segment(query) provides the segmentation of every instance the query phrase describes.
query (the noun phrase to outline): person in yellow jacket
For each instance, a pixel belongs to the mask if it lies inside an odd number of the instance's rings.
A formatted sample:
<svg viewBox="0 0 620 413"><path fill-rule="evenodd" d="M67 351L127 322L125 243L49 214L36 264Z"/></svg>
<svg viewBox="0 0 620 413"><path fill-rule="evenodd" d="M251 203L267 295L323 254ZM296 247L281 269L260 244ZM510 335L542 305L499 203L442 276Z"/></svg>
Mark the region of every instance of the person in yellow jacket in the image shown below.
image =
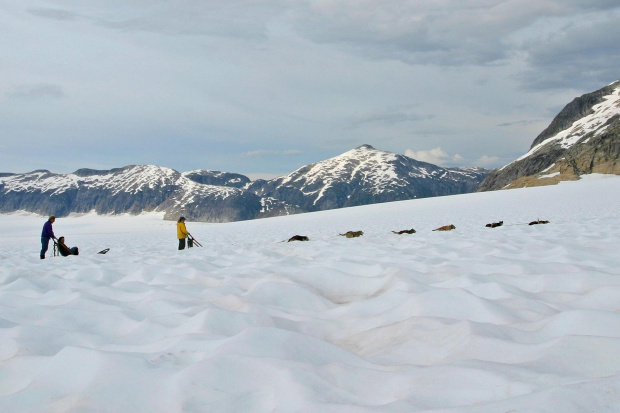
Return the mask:
<svg viewBox="0 0 620 413"><path fill-rule="evenodd" d="M177 237L179 241L179 244L178 249L181 250L185 249L186 243L186 238L191 235L187 230L185 224L185 218L181 216L177 222ZM192 240L190 237L189 247L192 247Z"/></svg>

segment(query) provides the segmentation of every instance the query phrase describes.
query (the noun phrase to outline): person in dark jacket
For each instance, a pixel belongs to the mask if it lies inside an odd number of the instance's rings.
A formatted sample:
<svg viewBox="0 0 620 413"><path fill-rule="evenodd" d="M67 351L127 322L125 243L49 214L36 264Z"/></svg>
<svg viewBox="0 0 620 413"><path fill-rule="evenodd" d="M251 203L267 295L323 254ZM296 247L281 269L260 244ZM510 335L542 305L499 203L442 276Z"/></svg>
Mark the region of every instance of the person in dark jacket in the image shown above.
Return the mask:
<svg viewBox="0 0 620 413"><path fill-rule="evenodd" d="M53 230L52 225L55 221L55 216L50 216L48 220L45 223L42 230L41 239L41 244L42 246L40 254L40 259L45 259L45 254L48 250L49 244L50 239L56 239Z"/></svg>
<svg viewBox="0 0 620 413"><path fill-rule="evenodd" d="M78 255L79 253L78 248L76 247L69 248L65 243L65 238L66 237L62 236L58 238L58 250L60 254L64 257L68 256L69 255Z"/></svg>

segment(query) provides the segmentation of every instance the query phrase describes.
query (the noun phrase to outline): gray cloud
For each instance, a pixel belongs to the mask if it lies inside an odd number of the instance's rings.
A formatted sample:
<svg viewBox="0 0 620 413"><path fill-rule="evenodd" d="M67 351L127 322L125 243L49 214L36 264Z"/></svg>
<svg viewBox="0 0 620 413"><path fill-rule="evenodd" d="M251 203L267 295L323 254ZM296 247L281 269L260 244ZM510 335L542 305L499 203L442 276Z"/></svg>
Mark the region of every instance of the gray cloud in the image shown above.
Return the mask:
<svg viewBox="0 0 620 413"><path fill-rule="evenodd" d="M30 100L55 99L60 99L66 96L61 86L52 84L46 84L42 83L42 84L14 86L10 91L6 93L6 96L11 99Z"/></svg>
<svg viewBox="0 0 620 413"><path fill-rule="evenodd" d="M620 55L619 0L381 0L137 0L85 2L81 0L25 0L17 2L1 1L3 47L0 68L0 121L7 144L0 153L0 163L17 172L26 162L8 158L28 142L30 148L43 148L50 138L62 145L66 168L121 166L126 163L159 163L179 170L205 168L243 172L286 173L298 167L336 155L364 143L401 154L408 149L417 154L436 147L462 158L443 157L444 163L469 165L474 162L507 163L523 153L563 106L579 94L593 91L617 79ZM49 157L45 151L29 150L25 156L36 168L45 167ZM170 151L170 142L192 142L193 151ZM101 149L96 142L116 142ZM294 147L302 151L277 150Z"/></svg>
<svg viewBox="0 0 620 413"><path fill-rule="evenodd" d="M41 8L34 8L26 10L31 14L36 16L54 20L63 21L70 21L75 20L78 16L77 14L70 11L61 9Z"/></svg>
<svg viewBox="0 0 620 413"><path fill-rule="evenodd" d="M297 156L302 154L302 152L298 150L254 150L256 151L251 151L243 153L241 157L250 158L265 157Z"/></svg>
<svg viewBox="0 0 620 413"><path fill-rule="evenodd" d="M611 50L617 51L620 44L618 33L620 4L613 0L587 1L583 0L565 1L560 4L554 0L529 0L511 1L503 0L473 1L447 0L440 3L417 1L387 0L380 2L348 0L336 2L307 2L305 7L296 9L294 25L301 34L316 42L339 44L357 53L379 59L393 59L413 64L448 66L506 64L525 52L532 71L522 75L522 82L531 88L555 86L550 78L535 82L534 76L547 67L545 60L550 60L553 67L560 60L570 63L564 78L568 79L578 72L569 69L581 67L586 59L594 58L593 63L603 63L606 56L598 51L610 49L603 45L615 42ZM616 52L611 63L594 70L592 74L595 78L589 86L609 77L617 57ZM547 47L544 43L521 47L521 37L525 36L553 36ZM581 24L584 13L590 14L587 20L605 18L607 22L600 24ZM559 80L556 84L566 86L566 82ZM533 46L531 55L528 48Z"/></svg>
<svg viewBox="0 0 620 413"><path fill-rule="evenodd" d="M241 38L248 40L262 40L266 38L268 22L281 12L284 2L277 0L265 1L237 0L233 1L219 0L180 0L176 1L162 0L127 0L120 2L103 0L94 4L64 0L56 3L63 3L68 7L62 8L50 8L40 7L27 9L28 13L39 17L61 21L75 20L79 17L92 23L93 25L110 29L129 32L150 32L168 36L187 35L198 36L202 35Z"/></svg>
<svg viewBox="0 0 620 413"><path fill-rule="evenodd" d="M450 65L494 63L508 57L512 51L508 41L511 34L546 16L554 16L561 13L555 2L527 0L518 2L501 0L489 1L444 1L439 4L430 2L389 0L378 2L348 0L330 3L308 3L305 9L298 10L296 24L300 31L315 41L325 43L339 43L376 57L398 59L409 63Z"/></svg>
<svg viewBox="0 0 620 413"><path fill-rule="evenodd" d="M394 125L402 123L417 122L434 119L436 116L431 114L425 115L414 112L407 108L390 108L383 111L359 115L352 118L349 122L350 128L358 128L369 124L390 125Z"/></svg>
<svg viewBox="0 0 620 413"><path fill-rule="evenodd" d="M611 57L616 64L618 53L604 55L600 51L618 50L620 6L616 0L567 0L560 4L555 0L469 0L446 0L439 3L421 1L385 0L381 2L352 0L333 2L318 2L306 0L289 1L213 0L208 1L184 0L173 2L166 0L126 0L121 4L103 1L87 8L73 1L76 12L65 9L39 8L29 9L29 13L54 20L73 20L80 15L98 26L121 31L141 31L169 35L218 36L265 42L274 33L291 32L317 44L338 45L349 52L374 59L394 59L410 64L449 66L506 64L517 56L524 56L528 67L518 78L527 89L565 87L566 80L573 78L585 61L600 62ZM589 86L609 78L614 66L608 63L587 74L595 78ZM559 68L558 63L563 63L558 77L549 76L547 68ZM580 22L584 13L591 14L585 23ZM537 76L542 70L544 76Z"/></svg>
<svg viewBox="0 0 620 413"><path fill-rule="evenodd" d="M576 22L568 26L563 30L529 43L524 47L529 68L517 77L528 90L573 88L578 87L588 90L598 88L619 78L620 72L620 6L616 11L591 21Z"/></svg>
<svg viewBox="0 0 620 413"><path fill-rule="evenodd" d="M281 9L280 1L264 1L258 2L245 0L239 1L211 0L207 2L196 0L182 0L173 2L164 0L145 1L135 0L127 0L118 9L106 8L100 12L92 13L90 17L94 24L107 28L125 31L141 31L173 36L180 35L202 36L200 35L240 38L248 40L265 40L267 36L267 23L279 13Z"/></svg>
<svg viewBox="0 0 620 413"><path fill-rule="evenodd" d="M532 125L537 123L541 121L539 120L519 120L521 121L506 122L498 124L495 126L501 127L522 126Z"/></svg>

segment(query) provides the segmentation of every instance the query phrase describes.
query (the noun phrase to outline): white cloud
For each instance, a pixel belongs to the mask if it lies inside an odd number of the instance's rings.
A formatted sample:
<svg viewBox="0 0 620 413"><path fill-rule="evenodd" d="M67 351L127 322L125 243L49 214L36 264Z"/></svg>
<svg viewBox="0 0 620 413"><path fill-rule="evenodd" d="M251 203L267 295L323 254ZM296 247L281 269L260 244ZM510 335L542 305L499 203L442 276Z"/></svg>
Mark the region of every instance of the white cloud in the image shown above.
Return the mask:
<svg viewBox="0 0 620 413"><path fill-rule="evenodd" d="M452 155L452 156L445 152L441 147L439 147L426 151L420 151L406 150L404 155L417 160L437 165L442 165L450 161L459 162L463 160L463 157L458 154Z"/></svg>
<svg viewBox="0 0 620 413"><path fill-rule="evenodd" d="M491 156L483 155L481 158L476 161L476 166L486 167L493 166L497 166L497 162L501 159L499 157L495 156Z"/></svg>

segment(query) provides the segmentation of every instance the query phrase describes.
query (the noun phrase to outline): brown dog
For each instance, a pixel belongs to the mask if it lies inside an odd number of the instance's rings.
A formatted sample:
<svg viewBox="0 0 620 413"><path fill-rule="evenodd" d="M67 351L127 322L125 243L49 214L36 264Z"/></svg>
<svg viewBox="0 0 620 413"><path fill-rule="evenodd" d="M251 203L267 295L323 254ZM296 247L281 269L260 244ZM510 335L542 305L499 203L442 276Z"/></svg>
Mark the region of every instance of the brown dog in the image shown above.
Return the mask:
<svg viewBox="0 0 620 413"><path fill-rule="evenodd" d="M348 238L358 237L363 235L363 231L349 231L344 234L338 234L341 236L345 236Z"/></svg>
<svg viewBox="0 0 620 413"><path fill-rule="evenodd" d="M449 231L457 228L455 226L451 224L452 225L446 225L433 230L434 231Z"/></svg>
<svg viewBox="0 0 620 413"><path fill-rule="evenodd" d="M548 222L550 221L537 220L535 221L533 221L528 224L529 225L546 224L550 223Z"/></svg>
<svg viewBox="0 0 620 413"><path fill-rule="evenodd" d="M395 234L401 235L402 234L411 234L416 233L416 230L414 229L410 229L410 230L392 231Z"/></svg>
<svg viewBox="0 0 620 413"><path fill-rule="evenodd" d="M296 235L292 237L288 240L288 242L295 241L309 241L309 238L306 236L298 235Z"/></svg>
<svg viewBox="0 0 620 413"><path fill-rule="evenodd" d="M488 224L486 224L486 227L493 228L498 227L503 225L503 221L501 221L497 222Z"/></svg>

